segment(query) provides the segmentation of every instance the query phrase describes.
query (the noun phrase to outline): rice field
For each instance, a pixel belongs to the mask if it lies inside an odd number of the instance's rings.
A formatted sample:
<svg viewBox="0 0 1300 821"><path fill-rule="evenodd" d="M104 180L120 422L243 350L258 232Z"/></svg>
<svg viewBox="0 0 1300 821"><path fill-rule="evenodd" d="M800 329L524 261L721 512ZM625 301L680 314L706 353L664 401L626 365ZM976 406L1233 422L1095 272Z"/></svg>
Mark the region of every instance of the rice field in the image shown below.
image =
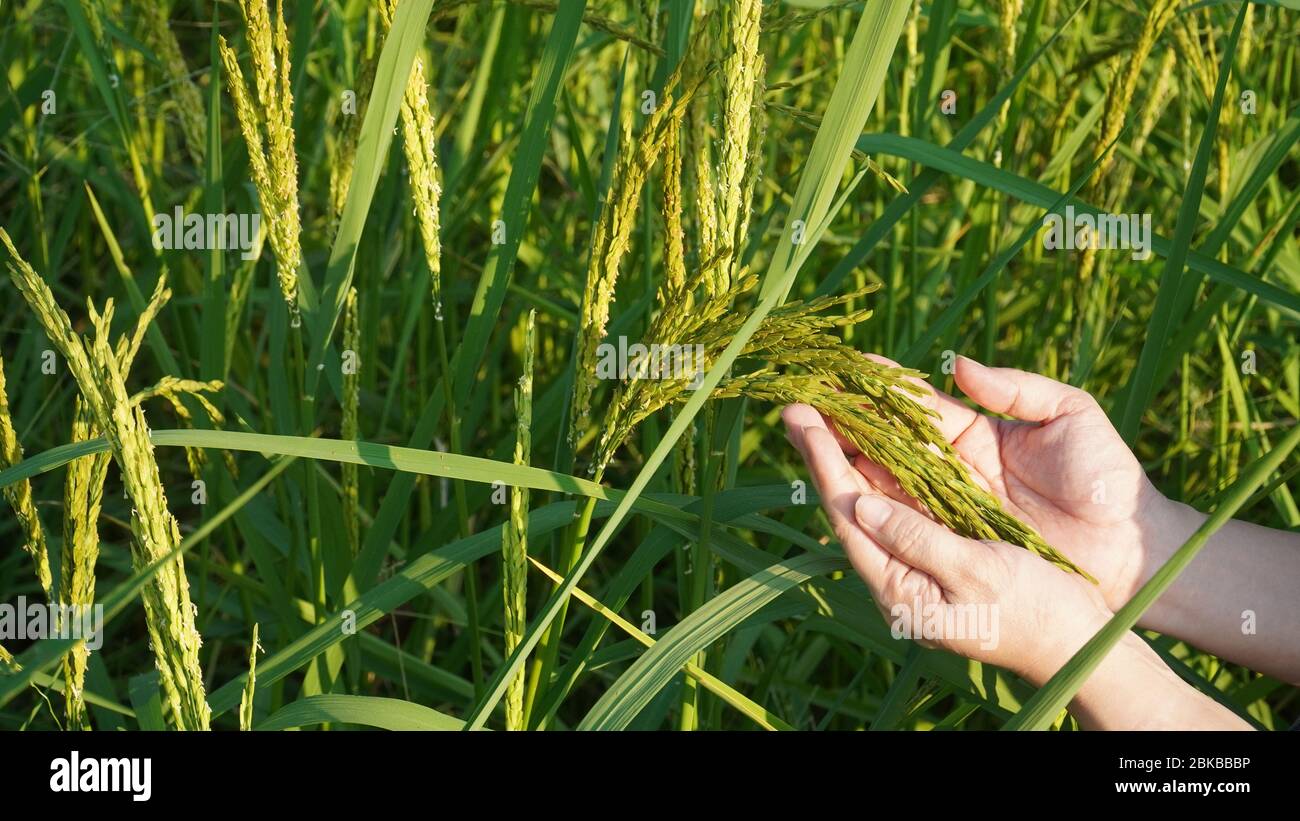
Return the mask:
<svg viewBox="0 0 1300 821"><path fill-rule="evenodd" d="M0 716L0 729L956 730L1081 728L1066 706L1106 653L1132 628L1181 679L1257 729L1286 729L1300 719L1298 687L1134 624L1229 517L1295 531L1300 402L1300 11L1293 0L376 0L161 2L11 0L0 5L0 490ZM1206 526L1047 684L900 637L851 566L780 414L791 403L812 405L937 521L964 538L1005 541L1092 584L1090 567L979 483L927 409L918 380L955 395L956 357L1039 373L1092 393L1162 495L1213 515ZM69 633L83 612L96 621L95 635Z"/></svg>

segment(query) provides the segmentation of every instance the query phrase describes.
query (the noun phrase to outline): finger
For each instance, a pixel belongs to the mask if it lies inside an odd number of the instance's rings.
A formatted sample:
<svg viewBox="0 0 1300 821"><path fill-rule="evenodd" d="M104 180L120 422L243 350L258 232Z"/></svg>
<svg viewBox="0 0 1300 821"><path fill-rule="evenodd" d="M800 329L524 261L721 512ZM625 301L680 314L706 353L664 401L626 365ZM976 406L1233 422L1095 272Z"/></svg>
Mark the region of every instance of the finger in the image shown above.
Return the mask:
<svg viewBox="0 0 1300 821"><path fill-rule="evenodd" d="M811 426L805 429L805 459L824 506L833 525L837 528L853 522L853 504L857 496L870 490L870 486L862 475L851 466L847 458L825 427Z"/></svg>
<svg viewBox="0 0 1300 821"><path fill-rule="evenodd" d="M961 355L958 359L955 375L957 385L973 400L986 409L1028 422L1046 422L1096 405L1091 396L1084 391L1040 375L1009 368L990 368Z"/></svg>
<svg viewBox="0 0 1300 821"><path fill-rule="evenodd" d="M851 467L845 454L826 427L820 414L807 405L790 405L783 410L783 416L791 433L791 438L805 459L827 515L838 538L865 577L876 578L881 577L892 557L867 537L853 519L853 504L860 494L874 491L864 476Z"/></svg>
<svg viewBox="0 0 1300 821"><path fill-rule="evenodd" d="M941 525L925 517L906 506L880 495L864 494L855 502L854 519L869 538L890 554L908 565L928 574L947 590L959 590L970 582L972 575L965 570L983 560L981 554L989 549L982 543L960 537Z"/></svg>
<svg viewBox="0 0 1300 821"><path fill-rule="evenodd" d="M814 408L806 404L799 403L786 406L782 411L782 416L787 428L787 438L803 453L803 430L808 427L821 427L831 433L845 454L852 456L858 453L857 448L850 443L826 417Z"/></svg>
<svg viewBox="0 0 1300 821"><path fill-rule="evenodd" d="M794 404L784 407L781 412L782 419L786 429L786 436L788 440L802 455L805 449L803 431L807 423L807 419L804 409L809 407L805 405Z"/></svg>
<svg viewBox="0 0 1300 821"><path fill-rule="evenodd" d="M924 379L909 376L904 378L910 383L918 387L922 392L920 396L908 394L924 406L936 412L935 425L943 436L951 442L969 427L978 415L974 410L955 398L937 389ZM902 367L899 363L878 354L869 353L865 356L872 361L888 367L898 368Z"/></svg>

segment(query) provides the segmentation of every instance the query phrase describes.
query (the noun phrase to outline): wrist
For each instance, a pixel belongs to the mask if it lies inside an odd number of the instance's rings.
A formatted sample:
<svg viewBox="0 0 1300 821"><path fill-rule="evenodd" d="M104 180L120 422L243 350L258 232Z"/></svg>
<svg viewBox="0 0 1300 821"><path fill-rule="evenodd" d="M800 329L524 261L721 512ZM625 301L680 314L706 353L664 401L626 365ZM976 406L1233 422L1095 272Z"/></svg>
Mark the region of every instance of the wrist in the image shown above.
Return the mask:
<svg viewBox="0 0 1300 821"><path fill-rule="evenodd" d="M1166 726L1166 711L1179 712L1173 702L1179 702L1185 686L1138 635L1127 631L1091 672L1072 698L1068 708L1086 729L1130 729ZM1076 631L1072 641L1049 653L1045 653L1031 669L1016 672L1036 689L1041 689L1105 623L1103 619L1090 634L1081 637Z"/></svg>
<svg viewBox="0 0 1300 821"><path fill-rule="evenodd" d="M1140 636L1129 631L1111 650L1076 693L1068 709L1085 730L1167 730L1190 729L1244 730L1251 727L1229 710L1196 690L1181 679Z"/></svg>
<svg viewBox="0 0 1300 821"><path fill-rule="evenodd" d="M1154 728L1165 725L1164 713L1185 686L1140 637L1128 631L1100 663L1076 693L1069 706L1070 712L1086 727L1092 729L1136 729L1140 727Z"/></svg>
<svg viewBox="0 0 1300 821"><path fill-rule="evenodd" d="M1109 620L1114 613L1098 604L1094 607L1079 608L1069 611L1069 623L1055 625L1052 629L1042 631L1040 635L1043 642L1025 663L1017 666L1013 671L1036 688L1040 688L1066 664Z"/></svg>
<svg viewBox="0 0 1300 821"><path fill-rule="evenodd" d="M1156 570L1171 558L1174 554L1203 523L1207 516L1189 505L1169 499L1157 492L1158 500L1153 504L1148 526L1151 535L1146 566L1141 576L1139 587L1150 579Z"/></svg>
<svg viewBox="0 0 1300 821"><path fill-rule="evenodd" d="M1144 543L1142 566L1135 575L1135 581L1125 600L1130 598L1153 577L1157 570L1165 564L1205 521L1206 515L1183 503L1175 501L1156 493L1156 500L1150 503L1143 523ZM1182 594L1187 585L1176 581L1152 604L1138 621L1140 627L1167 632L1180 621L1179 613L1183 611Z"/></svg>

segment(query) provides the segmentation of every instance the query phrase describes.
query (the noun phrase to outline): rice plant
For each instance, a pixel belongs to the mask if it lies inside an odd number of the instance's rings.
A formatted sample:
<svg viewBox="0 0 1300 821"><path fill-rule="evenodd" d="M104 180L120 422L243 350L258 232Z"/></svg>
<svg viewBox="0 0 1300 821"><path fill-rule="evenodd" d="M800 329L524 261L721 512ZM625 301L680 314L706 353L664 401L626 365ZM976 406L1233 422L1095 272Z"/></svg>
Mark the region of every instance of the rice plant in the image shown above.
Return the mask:
<svg viewBox="0 0 1300 821"><path fill-rule="evenodd" d="M0 283L0 542L0 605L20 597L73 608L110 602L99 649L82 640L0 634L0 726L9 729L411 728L976 729L1080 725L1065 708L1102 655L1133 630L1191 685L1257 728L1284 729L1300 717L1297 688L1138 622L1210 538L1198 532L1049 684L899 638L851 565L779 415L786 405L810 405L834 425L847 450L878 466L925 515L970 540L1010 542L1046 568L1102 590L1104 575L1078 546L1057 543L961 454L925 386L959 396L952 365L958 355L1046 375L1095 395L1162 495L1206 512L1296 530L1294 427L1300 411L1299 13L1280 4L1034 0L899 2L372 0L324 4L83 1L0 6L0 51L8 68L0 104L0 239L9 277ZM1093 245L1101 218L1072 233L1068 252L1041 240L1047 215L1148 216L1147 254Z"/></svg>

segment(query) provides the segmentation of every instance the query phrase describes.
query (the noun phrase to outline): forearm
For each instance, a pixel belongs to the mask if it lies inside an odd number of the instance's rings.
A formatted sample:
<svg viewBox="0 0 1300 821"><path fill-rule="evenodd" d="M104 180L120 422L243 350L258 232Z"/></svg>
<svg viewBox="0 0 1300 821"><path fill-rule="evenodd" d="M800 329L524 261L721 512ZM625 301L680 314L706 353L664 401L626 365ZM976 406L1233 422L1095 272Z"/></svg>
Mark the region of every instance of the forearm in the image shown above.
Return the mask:
<svg viewBox="0 0 1300 821"><path fill-rule="evenodd" d="M1300 683L1300 600L1295 593L1296 580L1300 579L1300 536L1234 520L1219 529L1196 557L1139 622L1141 626L1181 638L1203 650L1291 683ZM1201 525L1207 517L1185 505L1171 502L1156 515L1152 528L1158 537L1152 541L1153 551L1142 573L1143 584Z"/></svg>
<svg viewBox="0 0 1300 821"><path fill-rule="evenodd" d="M1068 709L1085 730L1248 730L1251 726L1226 708L1183 682L1139 636L1128 632L1110 652L1079 690ZM1035 677L1025 676L1040 688L1048 676Z"/></svg>

